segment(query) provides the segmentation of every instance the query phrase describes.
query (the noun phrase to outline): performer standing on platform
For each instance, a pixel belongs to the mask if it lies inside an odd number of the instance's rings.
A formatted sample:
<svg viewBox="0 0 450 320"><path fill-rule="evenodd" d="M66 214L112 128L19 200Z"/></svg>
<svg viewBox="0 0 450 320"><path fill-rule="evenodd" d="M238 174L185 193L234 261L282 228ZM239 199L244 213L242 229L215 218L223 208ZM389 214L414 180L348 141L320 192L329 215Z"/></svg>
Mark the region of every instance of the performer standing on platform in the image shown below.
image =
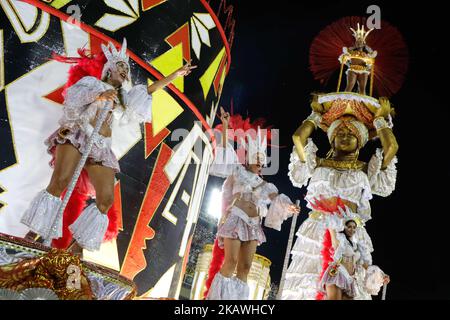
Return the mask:
<svg viewBox="0 0 450 320"><path fill-rule="evenodd" d="M348 66L348 70L346 71L347 77L347 85L345 91L351 93L356 83L358 83L358 93L365 95L366 93L366 86L374 64L377 55L377 51L373 51L366 43L366 38L373 29L371 29L366 32L363 25L361 28L358 22L357 26L357 30L350 28L355 39L355 43L353 47L350 48L344 47L342 55L339 58L340 63Z"/></svg>
<svg viewBox="0 0 450 320"><path fill-rule="evenodd" d="M386 197L392 193L395 187L397 170L396 166L398 145L392 130L386 121L391 113L390 103L386 98L379 98L380 105L373 117L373 123L382 145L382 149L377 149L368 164L358 159L360 149L368 142L369 134L365 125L354 116L349 114L340 116L326 129L331 148L326 158L321 158L316 155L318 149L309 136L321 122L322 115L315 111L304 121L293 136L294 146L289 167L289 176L295 187L307 186L308 191L305 198L308 202L307 206L313 210L306 221L301 225L297 234L298 238L292 250L292 262L288 270L289 278L286 279L283 299L315 299L320 278L320 270L328 267L321 265L325 231L331 232L331 238L344 229L344 221L350 217L360 225L355 235L355 240L367 248L369 252L373 251L372 242L364 227L365 222L371 219L370 201L374 194ZM312 101L312 110L318 110L322 107L316 101Z"/></svg>
<svg viewBox="0 0 450 320"><path fill-rule="evenodd" d="M62 235L62 217L56 215L61 204L61 195L68 185L95 126L99 110L108 102L113 102L113 109L100 129L99 138L95 141L85 166L89 179L95 190L96 202L85 208L77 220L69 228L79 246L90 251L98 250L104 238L108 225L107 213L113 203L115 174L120 171L118 160L111 150L112 123L115 118L123 126L130 121L151 122L152 93L163 88L178 77L188 75L194 67L189 63L167 77L155 82L151 86L141 85L134 86L127 92L122 86L126 80L131 82L129 59L126 53L126 39L119 52L111 42L108 47L102 44L103 53L91 58L84 55L84 50L79 50L82 58L70 58L58 57L66 62L78 61L78 65L71 68L69 81L72 83L65 89L64 114L59 122L60 126L45 142L48 147L48 151L53 157L54 170L48 187L36 196L20 221L33 230L27 235L27 239L34 239L36 234L45 239L59 239ZM79 73L96 75L79 77Z"/></svg>
<svg viewBox="0 0 450 320"><path fill-rule="evenodd" d="M266 163L266 154L267 138L262 138L259 126L257 135L254 139L247 134L247 150L246 166L240 164L233 148L228 141L228 129L230 115L221 108L222 132L222 145L217 149L215 158L210 170L210 174L221 177L226 178L223 187L223 211L217 234L218 246L224 249L224 261L220 271L215 276L210 274L209 277L214 277L206 299L211 300L226 300L249 299L249 288L246 282L257 246L266 241L261 225L262 217L265 217L265 226L275 229L280 231L282 222L293 214L297 214L300 210L299 206L294 205L286 195L278 193L278 189L274 185L263 180L261 173L262 168ZM232 276L236 269L236 277Z"/></svg>

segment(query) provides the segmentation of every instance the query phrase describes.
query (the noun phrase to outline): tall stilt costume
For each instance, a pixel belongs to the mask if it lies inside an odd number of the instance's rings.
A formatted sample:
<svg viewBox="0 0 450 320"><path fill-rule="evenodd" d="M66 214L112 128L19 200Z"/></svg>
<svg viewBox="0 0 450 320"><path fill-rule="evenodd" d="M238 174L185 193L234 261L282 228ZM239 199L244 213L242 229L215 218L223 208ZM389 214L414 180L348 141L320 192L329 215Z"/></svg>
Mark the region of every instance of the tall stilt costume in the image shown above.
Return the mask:
<svg viewBox="0 0 450 320"><path fill-rule="evenodd" d="M292 216L293 203L286 195L278 193L278 189L271 183L264 181L262 177L252 172L240 163L239 159L231 144L227 142L227 146L218 146L215 157L210 169L210 175L226 178L222 188L223 196L222 200L223 210L217 233L216 241L213 253L213 260L208 277L208 281L211 285L206 294L206 300L249 300L249 288L247 283L234 276L226 277L218 272L223 261L224 238L240 240L241 242L256 241L260 245L266 241L262 226L262 219L265 218L265 226L280 231L282 222ZM238 114L234 120L230 122L232 129L246 132L246 142L241 139L242 145L246 146L246 164L266 163L266 157L267 137L262 138L261 129L253 130L253 137L241 128L237 128L237 122L249 125L249 122L236 121L242 119ZM251 201L258 210L258 216L250 217L246 211L236 205L239 200Z"/></svg>
<svg viewBox="0 0 450 320"><path fill-rule="evenodd" d="M384 273L377 267L372 265L371 253L375 249L364 225L372 218L370 202L374 195L387 197L394 191L397 172L396 167L397 159L395 155L398 148L392 129L392 117L393 111L387 98L376 99L372 96L373 88L381 95L391 95L400 88L407 66L407 50L398 31L383 21L381 30L364 30L365 18L347 17L327 27L313 42L310 56L311 68L316 78L325 84L336 70L340 69L338 91L326 94L315 95L311 104L313 111L293 136L295 145L289 165L289 176L294 186L299 188L307 187L307 207L312 210L297 232L297 239L291 252L292 260L286 275L282 299L302 300L327 299L325 287L334 285L351 299L371 299L371 294L376 294L385 279ZM371 75L370 94L352 92L354 85L347 84L348 91L340 91L344 66L348 68L347 77L350 73ZM309 136L318 126L326 133L332 147L325 159L317 155L318 148ZM368 163L358 160L359 151L371 138L379 137L383 148L377 150ZM351 244L342 233L348 220L354 221L358 225ZM349 47L352 33L362 52ZM343 267L343 259L353 266L350 271ZM381 42L387 36L391 41ZM376 48L378 55L371 49ZM370 48L365 42L370 42Z"/></svg>
<svg viewBox="0 0 450 320"><path fill-rule="evenodd" d="M59 123L60 127L45 141L49 152L53 157L51 164L54 165L56 145L68 143L74 146L82 155L93 131L92 121L96 118L97 112L106 102L96 98L107 90L115 89L109 84L102 81L110 71L116 70L118 63L124 63L129 69L129 59L126 53L126 39L119 52L111 42L108 46L102 45L102 52L95 56L89 57L84 50L79 50L81 58L67 58L56 56L57 60L77 64L69 70L70 77L64 92L64 114ZM78 181L73 200L69 204L63 216L58 216L58 210L61 205L62 201L59 197L55 197L46 190L39 192L20 221L46 240L54 239L53 245L62 249L69 245L71 236L75 238L79 245L85 249L94 251L99 249L102 241L114 238L117 234L117 217L114 209L110 209L107 215L99 210L94 203L85 208L85 202L88 196L96 196L90 181L85 171ZM120 125L125 125L131 121L147 122L151 120L151 107L152 97L148 92L146 85L135 85L128 92L123 88L119 89L119 100L115 101L114 111L107 117L106 121L110 129L113 121L118 121ZM116 173L120 171L119 163L111 148L111 137L98 135L88 156L88 163L101 165L113 169ZM126 77L130 80L130 72Z"/></svg>

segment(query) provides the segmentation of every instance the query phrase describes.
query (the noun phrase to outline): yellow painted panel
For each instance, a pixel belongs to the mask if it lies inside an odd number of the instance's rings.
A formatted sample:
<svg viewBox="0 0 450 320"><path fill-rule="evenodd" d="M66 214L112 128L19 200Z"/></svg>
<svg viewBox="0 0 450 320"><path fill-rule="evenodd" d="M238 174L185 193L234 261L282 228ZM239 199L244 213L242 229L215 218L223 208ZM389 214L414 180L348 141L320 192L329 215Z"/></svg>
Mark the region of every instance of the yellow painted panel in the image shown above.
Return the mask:
<svg viewBox="0 0 450 320"><path fill-rule="evenodd" d="M183 66L183 53L182 42L171 49L167 51L158 57L151 61L151 65L157 69L161 73L165 76L167 76ZM174 82L173 80L173 85L182 92L184 92L184 77L178 77Z"/></svg>
<svg viewBox="0 0 450 320"><path fill-rule="evenodd" d="M203 91L205 100L210 90L215 77L223 57L225 54L225 48L222 48L222 49L208 68L204 74L200 77L200 81Z"/></svg>
<svg viewBox="0 0 450 320"><path fill-rule="evenodd" d="M156 136L161 130L165 128L180 115L183 111L183 109L173 97L168 93L164 90L158 90L153 93L152 108L152 116L153 136ZM150 79L149 81L149 85L153 83Z"/></svg>

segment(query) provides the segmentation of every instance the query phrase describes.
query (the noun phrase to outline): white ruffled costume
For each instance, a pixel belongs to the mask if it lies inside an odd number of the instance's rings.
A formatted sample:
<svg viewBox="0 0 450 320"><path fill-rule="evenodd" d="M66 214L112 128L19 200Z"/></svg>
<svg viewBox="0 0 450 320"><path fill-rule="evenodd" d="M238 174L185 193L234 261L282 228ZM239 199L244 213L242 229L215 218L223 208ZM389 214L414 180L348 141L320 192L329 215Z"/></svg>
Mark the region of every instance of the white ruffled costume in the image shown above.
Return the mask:
<svg viewBox="0 0 450 320"><path fill-rule="evenodd" d="M379 267L372 265L372 257L370 252L370 248L366 247L363 240L358 242L353 238L351 244L342 232L337 232L336 237L338 244L333 257L333 262L328 267L320 281L319 290L326 295L326 285L335 285L341 289L347 296L363 300L371 299L370 294L374 295L378 294L379 289L383 282L385 275ZM354 269L354 274L350 274L341 261L350 262ZM369 265L367 271L363 268L363 264Z"/></svg>
<svg viewBox="0 0 450 320"><path fill-rule="evenodd" d="M370 201L374 195L386 197L392 193L395 188L397 170L396 166L397 158L394 158L385 170L381 170L383 158L382 149L378 149L368 164L368 172L366 173L361 170L339 170L328 167L318 167L316 153L318 149L310 137L305 148L306 162L301 162L294 148L291 157L288 174L294 186L299 187L307 186L307 192L306 199L310 208L309 202L315 199L339 197L358 205L356 212L349 214L357 217L364 223L371 219ZM322 270L322 260L321 253L325 231L329 228L339 231L344 229L344 220L324 215L318 216L310 215L302 224L296 234L297 239L291 251L292 261L288 269L282 294L282 300L314 300L319 288L320 274ZM364 227L357 227L357 231L353 238L367 249L369 253L373 251L372 242ZM358 290L355 299L370 298L365 289Z"/></svg>
<svg viewBox="0 0 450 320"><path fill-rule="evenodd" d="M228 144L227 148L217 147L215 157L210 169L210 175L226 178L222 188L222 217L217 234L219 246L223 246L223 238L232 238L244 241L256 240L260 244L266 241L261 225L263 217L265 226L280 231L282 222L292 216L288 209L293 203L285 194L278 194L272 201L268 195L278 193L278 189L271 183L266 182L259 176L249 171L239 163L238 158L232 146ZM226 278L219 271L215 276L210 288L207 300L249 300L249 287L246 283L235 277ZM241 198L253 202L258 210L259 216L251 218L239 208L233 205L233 197L239 193Z"/></svg>
<svg viewBox="0 0 450 320"><path fill-rule="evenodd" d="M94 128L90 123L96 116L99 108L103 107L104 101L96 100L99 95L107 90L114 89L111 85L91 76L86 76L67 89L65 94L64 113L59 122L60 126L45 142L48 147L49 154L53 154L57 144L70 143L82 153L84 152ZM57 218L57 213L62 201L45 190L41 190L33 200L20 221L46 240L61 238L62 234L62 216ZM152 96L148 93L146 85L136 85L128 91L122 88L120 89L123 105L116 100L114 110L106 121L111 128L113 120L118 121L119 125L125 125L130 122L151 122L151 110ZM94 251L99 249L105 235L109 221L106 213L101 213L94 203L83 210L79 218L69 227L75 240L85 249ZM100 163L104 166L112 168L116 172L120 171L118 160L111 149L111 137L104 137L99 134L89 154L88 162ZM108 60L104 68L103 72L104 76L108 70L114 68L117 62L124 62L128 64L128 56L126 56L126 44L125 40L119 53L111 43L108 47L101 45Z"/></svg>

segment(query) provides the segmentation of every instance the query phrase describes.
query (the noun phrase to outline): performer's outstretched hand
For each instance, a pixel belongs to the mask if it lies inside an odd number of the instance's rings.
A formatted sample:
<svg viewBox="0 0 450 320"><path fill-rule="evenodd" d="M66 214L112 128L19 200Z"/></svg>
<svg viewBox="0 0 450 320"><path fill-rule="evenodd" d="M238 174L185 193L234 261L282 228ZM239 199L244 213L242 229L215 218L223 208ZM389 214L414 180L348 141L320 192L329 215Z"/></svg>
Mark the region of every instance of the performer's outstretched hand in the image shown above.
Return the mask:
<svg viewBox="0 0 450 320"><path fill-rule="evenodd" d="M220 113L219 117L221 120L223 125L226 125L227 129L228 127L230 117L230 115L229 113L225 111L223 107L220 107L220 109L221 115Z"/></svg>
<svg viewBox="0 0 450 320"><path fill-rule="evenodd" d="M290 206L289 207L288 209L290 213L295 214L299 214L301 210L302 209L298 206L294 204Z"/></svg>
<svg viewBox="0 0 450 320"><path fill-rule="evenodd" d="M384 279L383 284L387 284L386 285L390 282L390 277L387 275L385 275Z"/></svg>
<svg viewBox="0 0 450 320"><path fill-rule="evenodd" d="M105 91L98 96L97 99L100 100L104 100L111 101L113 102L118 100L117 93L117 91L113 89L112 89Z"/></svg>
<svg viewBox="0 0 450 320"><path fill-rule="evenodd" d="M198 68L196 67L198 66L193 66L191 65L191 61L188 62L188 63L174 72L170 74L170 75L155 82L149 86L148 87L148 93L150 94L165 87L177 78L181 76L186 76L191 73L192 69Z"/></svg>
<svg viewBox="0 0 450 320"><path fill-rule="evenodd" d="M197 66L192 66L191 63L192 60L190 60L187 64L180 68L176 71L175 72L178 77L182 76L186 76L190 74L191 73L193 69L197 68Z"/></svg>

